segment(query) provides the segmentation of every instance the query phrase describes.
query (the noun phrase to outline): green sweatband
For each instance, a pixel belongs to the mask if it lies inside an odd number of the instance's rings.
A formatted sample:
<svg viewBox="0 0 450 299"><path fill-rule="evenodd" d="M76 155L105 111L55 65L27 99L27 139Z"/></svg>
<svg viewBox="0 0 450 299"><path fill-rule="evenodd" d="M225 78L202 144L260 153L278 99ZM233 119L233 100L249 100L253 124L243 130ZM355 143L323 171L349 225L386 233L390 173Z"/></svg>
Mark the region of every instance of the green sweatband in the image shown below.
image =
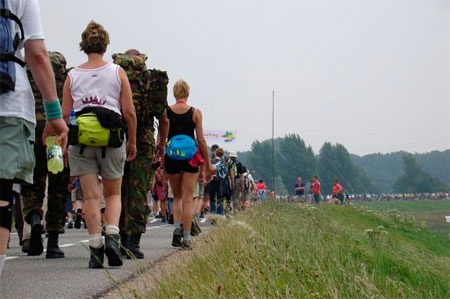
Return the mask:
<svg viewBox="0 0 450 299"><path fill-rule="evenodd" d="M46 118L48 121L60 118L62 118L62 111L59 99L57 97L57 99L51 102L44 102L44 109L46 114Z"/></svg>

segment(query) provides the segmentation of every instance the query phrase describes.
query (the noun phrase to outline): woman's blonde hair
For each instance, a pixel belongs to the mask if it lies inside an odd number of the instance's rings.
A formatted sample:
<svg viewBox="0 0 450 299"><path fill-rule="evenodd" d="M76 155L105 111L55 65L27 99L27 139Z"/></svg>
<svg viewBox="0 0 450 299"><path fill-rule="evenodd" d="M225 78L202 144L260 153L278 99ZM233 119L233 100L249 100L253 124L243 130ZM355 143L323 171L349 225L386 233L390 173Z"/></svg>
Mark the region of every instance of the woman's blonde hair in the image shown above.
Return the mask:
<svg viewBox="0 0 450 299"><path fill-rule="evenodd" d="M174 84L173 89L173 94L176 99L181 99L188 98L189 96L190 88L188 84L188 83L181 79Z"/></svg>
<svg viewBox="0 0 450 299"><path fill-rule="evenodd" d="M81 36L82 40L79 45L80 45L80 50L85 52L87 54L93 53L97 53L102 54L106 52L107 47L110 43L109 34L101 24L99 24L92 20L87 26L83 32Z"/></svg>

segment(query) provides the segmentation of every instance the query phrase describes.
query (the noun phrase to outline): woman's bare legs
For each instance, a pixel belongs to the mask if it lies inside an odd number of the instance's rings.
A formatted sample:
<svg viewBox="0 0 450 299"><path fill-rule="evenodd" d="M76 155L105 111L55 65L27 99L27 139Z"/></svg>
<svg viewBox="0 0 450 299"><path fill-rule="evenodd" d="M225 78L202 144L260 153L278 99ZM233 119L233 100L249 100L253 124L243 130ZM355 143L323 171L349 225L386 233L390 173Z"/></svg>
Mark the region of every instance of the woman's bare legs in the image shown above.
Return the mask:
<svg viewBox="0 0 450 299"><path fill-rule="evenodd" d="M104 215L105 215L105 225L113 225L118 227L119 223L120 216L121 210L121 191L122 177L117 179L103 179L103 191L106 204ZM88 227L89 229L89 222Z"/></svg>
<svg viewBox="0 0 450 299"><path fill-rule="evenodd" d="M101 193L99 181L97 172L92 174L89 174L80 176L81 187L83 192L84 200L84 205L83 207L85 215L85 220L87 224L88 228L89 235L99 234L101 233L100 220L101 219L100 212L100 207Z"/></svg>
<svg viewBox="0 0 450 299"><path fill-rule="evenodd" d="M184 233L188 232L190 233L193 214L194 214L194 202L193 197L195 185L197 181L198 177L198 173L183 173L182 178L182 199L183 205L182 220Z"/></svg>

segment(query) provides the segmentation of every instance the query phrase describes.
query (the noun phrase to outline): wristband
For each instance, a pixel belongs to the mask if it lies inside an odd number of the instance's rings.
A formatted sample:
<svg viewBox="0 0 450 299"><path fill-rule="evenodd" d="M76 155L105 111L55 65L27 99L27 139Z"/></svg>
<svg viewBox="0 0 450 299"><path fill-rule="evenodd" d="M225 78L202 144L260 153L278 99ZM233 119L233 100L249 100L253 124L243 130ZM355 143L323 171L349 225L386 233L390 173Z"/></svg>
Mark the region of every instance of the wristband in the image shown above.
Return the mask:
<svg viewBox="0 0 450 299"><path fill-rule="evenodd" d="M59 99L57 97L57 99L51 102L44 102L44 109L46 114L46 118L48 121L60 118L62 118L62 111Z"/></svg>

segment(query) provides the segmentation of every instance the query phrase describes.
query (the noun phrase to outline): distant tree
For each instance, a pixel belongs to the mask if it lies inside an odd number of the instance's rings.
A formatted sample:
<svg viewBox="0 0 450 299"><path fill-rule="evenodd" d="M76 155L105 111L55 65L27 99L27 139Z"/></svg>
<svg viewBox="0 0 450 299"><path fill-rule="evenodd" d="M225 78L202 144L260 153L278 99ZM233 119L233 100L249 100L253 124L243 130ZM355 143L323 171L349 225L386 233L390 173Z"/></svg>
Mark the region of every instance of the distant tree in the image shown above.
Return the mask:
<svg viewBox="0 0 450 299"><path fill-rule="evenodd" d="M272 146L270 140L266 140L262 142L256 141L252 142L251 151L246 157L247 166L252 172L255 180L262 178L267 186L271 189L273 188L272 179Z"/></svg>
<svg viewBox="0 0 450 299"><path fill-rule="evenodd" d="M366 155L361 157L356 155L351 155L352 161L358 166L364 169L371 181L383 192L393 192L394 190L393 186L395 181L403 172L404 165L403 160L403 155L408 153L402 151L383 154L379 153ZM444 151L434 151L429 153L417 154L411 154L422 168L422 169L445 184L450 185L450 150Z"/></svg>
<svg viewBox="0 0 450 299"><path fill-rule="evenodd" d="M276 195L285 196L289 194L289 193L286 187L283 183L281 176L277 176L275 179Z"/></svg>
<svg viewBox="0 0 450 299"><path fill-rule="evenodd" d="M316 166L317 162L313 152L311 146L306 146L304 141L296 134L290 134L281 139L279 145L276 162L277 172L281 177L282 181L288 188L288 192L293 195L294 191L294 187L297 177L301 176L305 181L310 179L314 174L316 170Z"/></svg>
<svg viewBox="0 0 450 299"><path fill-rule="evenodd" d="M404 173L399 176L396 180L393 186L395 192L402 193L410 193L433 192L437 192L448 191L450 190L449 186L445 184L437 178L432 176L428 172L424 171L420 165L417 162L413 155L407 153L403 155Z"/></svg>
<svg viewBox="0 0 450 299"><path fill-rule="evenodd" d="M354 165L346 148L340 144L333 145L326 141L320 150L318 161L318 165L319 181L321 182L322 188L324 194L330 194L335 179L338 179L346 191L352 193L357 193L376 192L377 190L372 184L370 180L362 169Z"/></svg>

